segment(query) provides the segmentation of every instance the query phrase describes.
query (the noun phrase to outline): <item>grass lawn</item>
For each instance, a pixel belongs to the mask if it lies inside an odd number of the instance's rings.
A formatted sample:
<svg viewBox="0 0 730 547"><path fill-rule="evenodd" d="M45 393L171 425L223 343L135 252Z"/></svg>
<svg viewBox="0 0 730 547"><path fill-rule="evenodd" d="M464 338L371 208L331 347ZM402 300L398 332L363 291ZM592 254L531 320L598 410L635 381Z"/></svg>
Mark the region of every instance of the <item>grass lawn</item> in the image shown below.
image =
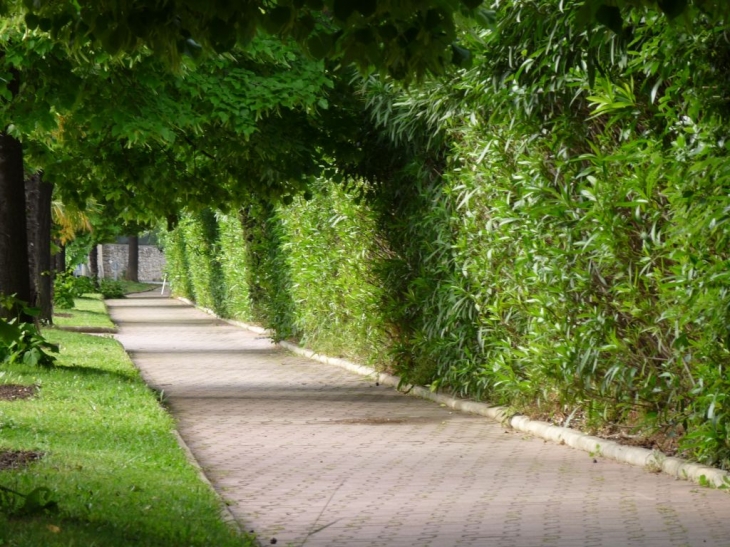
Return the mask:
<svg viewBox="0 0 730 547"><path fill-rule="evenodd" d="M125 294L150 291L151 290L156 289L159 291L161 289L161 285L150 283L128 281L126 280L118 280L122 285L124 289Z"/></svg>
<svg viewBox="0 0 730 547"><path fill-rule="evenodd" d="M53 324L59 327L72 327L107 328L111 329L115 327L109 316L101 294L85 294L74 299L74 307L70 309L54 308ZM155 290L160 290L161 286L154 284L120 280L119 282L123 289L125 294Z"/></svg>
<svg viewBox="0 0 730 547"><path fill-rule="evenodd" d="M54 314L53 321L55 325L62 327L91 327L114 328L115 326L109 317L102 296L98 294L87 294L81 297L75 299L74 309L54 309Z"/></svg>
<svg viewBox="0 0 730 547"><path fill-rule="evenodd" d="M22 468L0 470L0 485L25 494L40 486L48 487L59 512L26 517L8 516L8 506L0 507L0 546L45 546L214 546L218 547L254 545L252 538L239 536L221 520L219 500L187 461L173 434L174 422L158 403L152 391L147 387L119 344L111 338L48 329L43 332L51 342L61 344L59 366L48 370L17 365L0 367L0 384L38 385L38 393L33 398L0 402L0 453L11 450L36 451L44 453L42 458Z"/></svg>

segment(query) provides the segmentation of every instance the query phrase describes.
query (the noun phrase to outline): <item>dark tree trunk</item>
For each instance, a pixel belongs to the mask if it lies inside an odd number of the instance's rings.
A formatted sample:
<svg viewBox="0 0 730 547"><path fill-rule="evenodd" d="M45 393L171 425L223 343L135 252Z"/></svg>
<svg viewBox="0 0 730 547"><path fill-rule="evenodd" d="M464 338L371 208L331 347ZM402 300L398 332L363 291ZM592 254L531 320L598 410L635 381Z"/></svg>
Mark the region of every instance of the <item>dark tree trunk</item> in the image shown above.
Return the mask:
<svg viewBox="0 0 730 547"><path fill-rule="evenodd" d="M51 256L51 212L53 184L43 181L42 174L40 171L25 181L27 205L27 221L29 252L29 262L31 274L31 291L33 298L33 305L40 308L39 320L48 324L52 323L53 306L52 301Z"/></svg>
<svg viewBox="0 0 730 547"><path fill-rule="evenodd" d="M65 246L57 240L56 243L59 249L57 253L52 257L53 264L53 268L56 273L61 273L65 272L66 268Z"/></svg>
<svg viewBox="0 0 730 547"><path fill-rule="evenodd" d="M138 280L138 267L139 245L139 241L138 236L129 236L128 241L129 241L128 246L128 262L126 276L126 280L137 282Z"/></svg>
<svg viewBox="0 0 730 547"><path fill-rule="evenodd" d="M0 294L9 295L15 294L18 299L28 302L31 300L30 278L25 212L26 212L22 146L18 140L3 131L0 135ZM20 320L31 322L33 318L23 315Z"/></svg>
<svg viewBox="0 0 730 547"><path fill-rule="evenodd" d="M53 183L44 181L41 172L39 184L38 220L37 247L37 266L39 274L37 282L37 290L39 299L40 315L40 320L49 324L52 324L53 304L53 296L52 292L53 282L52 275L51 252L52 208Z"/></svg>
<svg viewBox="0 0 730 547"><path fill-rule="evenodd" d="M98 287L99 283L99 275L98 252L98 245L93 245L89 253L89 257L88 257L91 276L95 287Z"/></svg>
<svg viewBox="0 0 730 547"><path fill-rule="evenodd" d="M26 218L27 239L28 247L28 260L30 279L30 298L29 303L36 308L39 304L39 283L40 271L38 265L39 252L38 243L39 225L38 227L39 213L40 178L38 172L25 180Z"/></svg>

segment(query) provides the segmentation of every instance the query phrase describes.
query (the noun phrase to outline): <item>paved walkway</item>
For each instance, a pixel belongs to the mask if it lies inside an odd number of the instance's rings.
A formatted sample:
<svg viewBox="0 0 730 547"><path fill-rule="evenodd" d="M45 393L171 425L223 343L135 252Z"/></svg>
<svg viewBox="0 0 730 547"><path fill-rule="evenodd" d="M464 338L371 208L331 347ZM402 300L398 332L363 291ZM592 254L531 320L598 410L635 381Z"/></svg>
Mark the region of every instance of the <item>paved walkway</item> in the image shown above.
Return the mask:
<svg viewBox="0 0 730 547"><path fill-rule="evenodd" d="M244 528L255 530L262 544L321 546L427 547L484 546L504 547L567 546L730 546L730 494L594 457L579 451L508 431L485 418L454 412L429 402L401 394L346 371L289 354L266 339L227 324L179 302L149 294L110 303L111 315L121 328L118 336L151 385L164 390L182 435L209 478Z"/></svg>

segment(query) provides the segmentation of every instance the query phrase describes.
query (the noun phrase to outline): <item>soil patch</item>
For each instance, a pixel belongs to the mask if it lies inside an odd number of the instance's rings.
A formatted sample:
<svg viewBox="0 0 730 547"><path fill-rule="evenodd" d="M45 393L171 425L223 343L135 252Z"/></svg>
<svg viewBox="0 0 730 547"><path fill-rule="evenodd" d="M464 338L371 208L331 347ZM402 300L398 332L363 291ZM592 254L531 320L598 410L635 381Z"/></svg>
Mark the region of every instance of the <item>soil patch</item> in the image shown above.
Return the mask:
<svg viewBox="0 0 730 547"><path fill-rule="evenodd" d="M614 424L604 424L597 427L589 427L586 418L581 411L568 416L558 411L549 414L538 410L525 412L531 419L544 421L557 426L568 427L577 431L615 442L622 445L657 450L668 456L679 456L679 442L685 432L681 426L657 428L642 427L639 419L631 416L624 425Z"/></svg>
<svg viewBox="0 0 730 547"><path fill-rule="evenodd" d="M60 317L68 318L73 316L73 314L72 313L60 312L54 312L53 316Z"/></svg>
<svg viewBox="0 0 730 547"><path fill-rule="evenodd" d="M31 385L3 384L0 384L0 401L10 401L30 398L36 394L38 390L37 386Z"/></svg>
<svg viewBox="0 0 730 547"><path fill-rule="evenodd" d="M44 454L40 452L30 451L16 451L12 450L6 451L0 450L0 471L10 469L18 469L40 459Z"/></svg>

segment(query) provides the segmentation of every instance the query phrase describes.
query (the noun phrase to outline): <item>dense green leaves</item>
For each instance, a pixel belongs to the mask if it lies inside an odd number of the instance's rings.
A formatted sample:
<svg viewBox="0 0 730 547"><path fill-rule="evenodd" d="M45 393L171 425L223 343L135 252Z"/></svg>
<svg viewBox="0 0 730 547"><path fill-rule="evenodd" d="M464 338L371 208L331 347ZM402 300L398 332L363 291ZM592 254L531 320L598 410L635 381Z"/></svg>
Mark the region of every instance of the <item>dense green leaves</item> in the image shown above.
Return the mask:
<svg viewBox="0 0 730 547"><path fill-rule="evenodd" d="M356 192L348 193L339 188L319 181L310 200L298 197L288 206L273 207L259 201L252 201L237 215L212 215L186 216L175 231L168 236L166 248L173 290L225 315L246 321L257 322L273 329L279 339L296 338L308 347L321 351L379 362L383 360L385 341L383 329L378 320L377 306L382 296L366 258L379 252L373 217L356 197Z"/></svg>
<svg viewBox="0 0 730 547"><path fill-rule="evenodd" d="M340 335L360 358L387 363L408 381L584 420L584 424L648 429L684 439L685 449L703 461L729 466L726 360L730 351L727 218L730 73L726 4L718 0L511 0L484 5L477 0L324 0L261 2L170 0L152 5L129 2L27 2L0 27L3 112L10 132L24 139L29 164L45 171L67 201L83 205L94 196L106 214L131 224L165 216L171 225L188 209L167 243L175 289L222 314L265 323L281 338L296 338L323 351L343 352L336 340ZM395 79L423 84L406 90L372 74L374 69ZM354 79L351 63L371 77Z"/></svg>
<svg viewBox="0 0 730 547"><path fill-rule="evenodd" d="M368 116L347 136L358 145L334 147L335 179L357 180L339 203L337 182L321 183L326 200L246 209L245 243L249 298L261 306L250 315L275 328L280 338L294 337L327 348L326 325L335 324L355 346L367 332L379 332L374 345L361 344L366 357L379 360L387 349L388 366L409 381L501 403L605 432L628 430L660 441L701 461L724 467L730 466L727 362L730 350L730 287L727 274L728 252L728 60L730 56L718 10L693 19L698 4L623 2L564 3L562 11L551 1L514 0L500 4L493 31L474 28L464 37L475 63L446 82L432 82L407 91L370 79L361 86ZM371 296L357 302L346 298L365 287ZM340 222L341 203L354 204ZM368 234L365 246L348 232ZM691 17L692 28L677 23Z"/></svg>
<svg viewBox="0 0 730 547"><path fill-rule="evenodd" d="M250 44L250 49L208 60L204 65L187 67L182 74L171 74L153 58L145 56L105 65L81 66L75 69L86 81L73 109L55 117L61 124L60 130L29 146L35 162L46 171L47 177L56 181L65 200L81 205L91 197L126 220L150 221L156 217L173 215L184 206L202 208L211 203L226 203L233 208L252 190L270 198L298 191L320 167L318 143L322 140L311 121L328 108L327 93L332 84L321 63L305 59L297 50L273 39L258 39Z"/></svg>
<svg viewBox="0 0 730 547"><path fill-rule="evenodd" d="M462 15L473 15L480 9L481 1L359 0L325 0L321 2L307 2L284 0L275 3L259 1L233 3L225 0L202 2L195 0L169 0L153 5L131 1L108 3L90 2L46 2L26 3L25 23L32 28L38 28L77 47L89 43L100 46L111 55L139 51L146 46L177 65L181 57L199 44L218 53L230 51L238 44L249 45L260 28L271 34L293 39L310 48L312 56L336 58L346 64L355 63L363 70L376 69L400 79L420 79L429 73L443 73L450 64L452 42L456 40L455 20Z"/></svg>
<svg viewBox="0 0 730 547"><path fill-rule="evenodd" d="M3 312L0 322L0 365L7 364L21 363L30 366L40 366L47 367L54 366L56 359L51 353L56 353L60 350L57 345L48 342L41 334L35 324L21 321L21 316L37 316L39 310L28 307L27 303L23 302L12 296L0 296L0 306Z"/></svg>

